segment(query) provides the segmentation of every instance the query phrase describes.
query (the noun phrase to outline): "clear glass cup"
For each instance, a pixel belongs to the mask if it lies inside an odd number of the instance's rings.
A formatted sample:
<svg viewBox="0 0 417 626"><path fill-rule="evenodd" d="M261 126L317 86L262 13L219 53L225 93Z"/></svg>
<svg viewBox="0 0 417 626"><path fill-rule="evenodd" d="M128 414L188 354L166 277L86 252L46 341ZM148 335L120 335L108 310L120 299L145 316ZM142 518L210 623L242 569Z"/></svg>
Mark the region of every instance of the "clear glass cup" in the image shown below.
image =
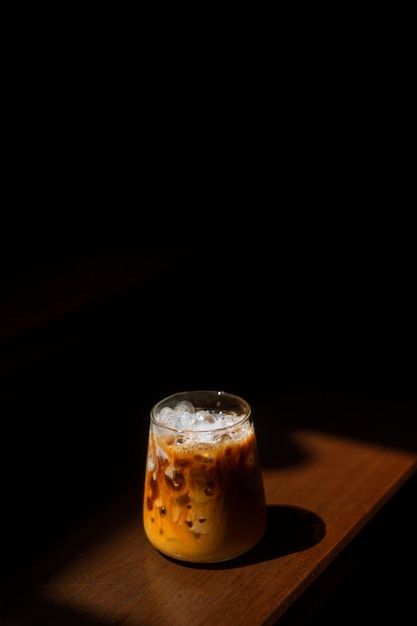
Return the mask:
<svg viewBox="0 0 417 626"><path fill-rule="evenodd" d="M253 420L250 405L241 397L223 391L199 390L176 393L156 403L151 410L145 477L143 512L144 529L151 544L163 554L179 560L198 563L222 562L241 555L256 545L266 530L266 501Z"/></svg>

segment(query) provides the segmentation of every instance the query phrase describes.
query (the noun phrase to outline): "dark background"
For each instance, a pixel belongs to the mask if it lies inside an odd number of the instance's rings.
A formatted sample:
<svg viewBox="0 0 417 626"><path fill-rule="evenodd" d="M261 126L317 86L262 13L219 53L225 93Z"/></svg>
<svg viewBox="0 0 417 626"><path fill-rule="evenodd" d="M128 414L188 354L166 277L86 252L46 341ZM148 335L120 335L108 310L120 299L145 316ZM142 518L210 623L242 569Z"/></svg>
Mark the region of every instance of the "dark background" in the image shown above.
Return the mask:
<svg viewBox="0 0 417 626"><path fill-rule="evenodd" d="M1 569L5 578L114 493L130 488L141 489L149 410L162 396L190 387L211 387L241 394L253 403L288 389L310 387L375 394L407 400L416 400L416 248L413 212L415 193L411 133L414 114L407 59L411 57L406 32L397 43L390 28L362 18L344 35L337 20L322 33L298 15L286 41L266 32L258 49L245 30L238 44L214 60L212 38L206 38L195 57L186 37L182 48L161 46L160 20L151 44L125 32L119 45L113 29L98 28L96 20L66 37L59 23L42 40L29 15L12 34L4 69L2 191L0 230L0 371ZM99 296L89 297L98 279L103 286ZM116 272L109 271L108 258L114 260ZM131 263L119 260L132 253ZM122 277L133 272L126 286Z"/></svg>

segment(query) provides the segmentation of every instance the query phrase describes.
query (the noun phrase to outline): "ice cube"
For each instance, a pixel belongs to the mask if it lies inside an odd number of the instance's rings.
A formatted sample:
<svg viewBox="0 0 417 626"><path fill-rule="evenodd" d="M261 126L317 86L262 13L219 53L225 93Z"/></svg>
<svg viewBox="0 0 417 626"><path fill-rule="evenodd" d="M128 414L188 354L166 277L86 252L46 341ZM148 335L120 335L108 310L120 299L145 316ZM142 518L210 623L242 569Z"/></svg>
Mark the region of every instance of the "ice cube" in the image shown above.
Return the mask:
<svg viewBox="0 0 417 626"><path fill-rule="evenodd" d="M193 414L195 413L195 409L193 405L190 401L184 400L182 400L175 405L175 409L174 410L178 413L186 413Z"/></svg>

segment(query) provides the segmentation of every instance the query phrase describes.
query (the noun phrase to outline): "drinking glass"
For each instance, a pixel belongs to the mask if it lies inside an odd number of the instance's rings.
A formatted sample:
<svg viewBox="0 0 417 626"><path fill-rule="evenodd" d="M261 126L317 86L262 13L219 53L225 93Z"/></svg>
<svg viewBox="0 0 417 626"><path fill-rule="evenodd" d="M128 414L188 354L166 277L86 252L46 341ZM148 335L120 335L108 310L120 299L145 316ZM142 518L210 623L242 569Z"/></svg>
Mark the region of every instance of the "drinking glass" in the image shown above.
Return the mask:
<svg viewBox="0 0 417 626"><path fill-rule="evenodd" d="M241 555L256 545L266 530L266 501L251 407L245 399L225 391L197 390L176 393L157 402L151 409L145 476L143 511L144 529L151 544L162 553L172 558L195 563L221 562Z"/></svg>

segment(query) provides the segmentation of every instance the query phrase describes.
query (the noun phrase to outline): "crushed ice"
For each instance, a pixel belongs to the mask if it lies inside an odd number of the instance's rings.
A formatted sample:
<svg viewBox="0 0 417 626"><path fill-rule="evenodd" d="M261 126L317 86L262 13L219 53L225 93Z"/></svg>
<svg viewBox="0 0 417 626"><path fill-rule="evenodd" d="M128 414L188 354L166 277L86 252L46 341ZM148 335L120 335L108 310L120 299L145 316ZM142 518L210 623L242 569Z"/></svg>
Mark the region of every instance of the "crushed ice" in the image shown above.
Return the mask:
<svg viewBox="0 0 417 626"><path fill-rule="evenodd" d="M182 431L192 430L193 431L209 431L232 426L242 419L242 415L239 415L234 412L217 412L206 410L196 410L194 406L188 401L181 401L173 408L167 407L163 407L160 412L156 415L157 420L165 426Z"/></svg>

